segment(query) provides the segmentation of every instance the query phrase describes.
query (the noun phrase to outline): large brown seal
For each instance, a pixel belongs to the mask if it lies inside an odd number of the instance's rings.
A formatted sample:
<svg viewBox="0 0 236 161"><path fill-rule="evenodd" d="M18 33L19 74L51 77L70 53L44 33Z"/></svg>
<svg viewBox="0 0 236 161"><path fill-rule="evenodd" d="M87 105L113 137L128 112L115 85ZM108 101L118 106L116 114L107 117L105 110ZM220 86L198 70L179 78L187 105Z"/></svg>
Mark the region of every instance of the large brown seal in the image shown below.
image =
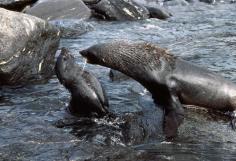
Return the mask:
<svg viewBox="0 0 236 161"><path fill-rule="evenodd" d="M88 72L83 70L82 69L76 62L74 57L70 54L68 49L64 48L62 48L61 52L57 60L55 67L55 71L58 78L61 84L62 84L68 89L71 94L71 100L68 108L71 113L78 116L89 117L100 117L104 116L109 113L108 110L108 100L102 87L100 83L95 76L94 76Z"/></svg>
<svg viewBox="0 0 236 161"><path fill-rule="evenodd" d="M155 102L165 110L164 130L167 137L172 137L176 135L178 127L184 119L184 112L182 104L194 105L208 108L223 111L232 111L236 110L236 85L224 79L223 77L205 69L194 65L176 57L171 54L166 50L161 48L156 45L144 42L137 43L126 41L113 41L115 42L98 44L80 52L83 57L87 58L89 63L102 65L119 71L131 77L139 82L150 91ZM232 122L235 128L235 118Z"/></svg>

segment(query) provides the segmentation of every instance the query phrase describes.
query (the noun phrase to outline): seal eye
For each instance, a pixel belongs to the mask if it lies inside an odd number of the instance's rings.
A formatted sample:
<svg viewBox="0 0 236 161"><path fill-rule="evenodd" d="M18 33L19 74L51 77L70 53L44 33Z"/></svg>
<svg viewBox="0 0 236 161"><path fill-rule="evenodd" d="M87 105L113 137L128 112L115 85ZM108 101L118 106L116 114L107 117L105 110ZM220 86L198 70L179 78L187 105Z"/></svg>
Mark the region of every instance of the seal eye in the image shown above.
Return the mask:
<svg viewBox="0 0 236 161"><path fill-rule="evenodd" d="M67 59L67 57L63 57L63 60L66 61Z"/></svg>

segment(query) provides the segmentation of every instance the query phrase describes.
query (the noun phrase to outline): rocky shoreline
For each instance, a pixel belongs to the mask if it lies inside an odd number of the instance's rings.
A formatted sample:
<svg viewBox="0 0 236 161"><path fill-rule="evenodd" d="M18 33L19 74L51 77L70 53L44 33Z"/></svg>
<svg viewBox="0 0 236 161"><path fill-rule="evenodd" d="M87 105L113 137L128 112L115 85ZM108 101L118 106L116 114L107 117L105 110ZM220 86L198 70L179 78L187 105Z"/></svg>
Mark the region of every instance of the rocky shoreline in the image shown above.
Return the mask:
<svg viewBox="0 0 236 161"><path fill-rule="evenodd" d="M168 24L168 19L176 15L169 8L180 5L181 6L196 5L200 4L210 8L223 2L205 0L201 2L197 0L188 1L182 0L159 1L151 0L118 0L72 0L68 2L67 0L39 0L38 2L26 0L19 1L9 0L2 0L0 4L4 9L0 8L0 83L1 87L0 100L4 99L4 89L13 88L20 85L26 85L43 84L51 79L54 75L54 69L56 53L60 48L60 39L78 39L83 34L96 30L97 26L92 22L102 22L106 21L119 23L124 22L153 19L165 20ZM164 157L149 157L149 154L141 150L137 154L131 146L141 144L149 139L156 138L163 140L162 129L162 110L157 108L152 104L146 102L152 102L151 98L147 100L138 100L145 102L143 107L138 107L138 110L130 112L119 114L120 118L117 122L112 125L108 122L102 123L96 120L89 122L75 118L69 119L61 117L61 121L50 122L49 126L65 129L71 128L71 133L81 140L87 140L79 144L71 143L76 150L73 152L68 152L69 160L151 160L161 159L164 160L169 160ZM119 82L130 79L115 71L111 71L110 75L112 80ZM117 153L112 156L108 153L101 157L99 153L104 153L104 146L110 153L117 150ZM75 151L82 155L81 159L76 158ZM121 141L122 145L116 145L117 140ZM234 1L230 0L224 3L234 3ZM91 127L92 130L83 130ZM89 154L95 151L97 152L93 154ZM100 158L95 157L100 156Z"/></svg>

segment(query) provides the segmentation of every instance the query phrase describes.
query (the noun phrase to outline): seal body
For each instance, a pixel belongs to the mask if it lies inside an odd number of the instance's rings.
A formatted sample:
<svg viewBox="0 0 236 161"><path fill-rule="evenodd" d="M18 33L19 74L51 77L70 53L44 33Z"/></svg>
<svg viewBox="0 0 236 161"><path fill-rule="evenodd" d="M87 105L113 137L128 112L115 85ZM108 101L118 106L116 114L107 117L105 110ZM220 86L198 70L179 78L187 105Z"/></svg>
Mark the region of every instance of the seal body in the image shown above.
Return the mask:
<svg viewBox="0 0 236 161"><path fill-rule="evenodd" d="M153 98L155 103L164 108L165 113L164 124L164 130L167 137L172 137L176 135L178 127L184 119L184 112L182 104L193 105L224 111L234 111L236 108L236 86L231 82L226 80L221 76L217 74L200 67L196 66L174 56L166 50L161 48L156 45L144 42L136 43L128 41L116 41L108 43L98 44L80 52L82 56L86 58L89 63L102 65L122 72L136 80L151 92Z"/></svg>
<svg viewBox="0 0 236 161"><path fill-rule="evenodd" d="M107 114L108 112L107 107L108 109L108 101L104 91L100 83L96 78L96 77L86 71L83 71L81 67L77 64L76 65L75 59L70 53L69 55L69 50L65 48L62 48L61 52L57 60L55 67L55 71L58 79L59 79L60 83L64 85L69 91L71 94L71 100L68 108L71 113L77 115L77 116L90 117L101 117Z"/></svg>

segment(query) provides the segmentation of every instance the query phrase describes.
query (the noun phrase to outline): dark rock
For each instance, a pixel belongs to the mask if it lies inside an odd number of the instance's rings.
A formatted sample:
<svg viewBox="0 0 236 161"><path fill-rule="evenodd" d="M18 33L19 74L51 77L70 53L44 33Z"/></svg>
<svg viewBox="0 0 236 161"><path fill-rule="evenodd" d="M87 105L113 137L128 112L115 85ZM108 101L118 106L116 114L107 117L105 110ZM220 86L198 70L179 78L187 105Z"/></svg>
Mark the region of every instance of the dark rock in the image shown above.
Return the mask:
<svg viewBox="0 0 236 161"><path fill-rule="evenodd" d="M146 6L146 7L148 10L150 14L150 18L155 18L164 20L172 16L172 15L163 8L161 7L152 7Z"/></svg>
<svg viewBox="0 0 236 161"><path fill-rule="evenodd" d="M101 0L83 0L83 2L87 5L96 4Z"/></svg>
<svg viewBox="0 0 236 161"><path fill-rule="evenodd" d="M44 80L50 77L53 73L54 61L54 57L59 44L59 30L49 24L45 21L38 18L32 16L3 9L0 9L0 16L1 14L0 23L0 63L0 85L15 85Z"/></svg>
<svg viewBox="0 0 236 161"><path fill-rule="evenodd" d="M64 38L70 38L72 39L77 38L81 35L93 30L94 30L94 27L89 23L82 20L74 19L65 19L63 20L58 20L50 21L50 23L54 25L60 29L61 33L61 37Z"/></svg>
<svg viewBox="0 0 236 161"><path fill-rule="evenodd" d="M126 144L137 144L153 139L163 139L163 129L162 131L163 125L163 110L155 105L152 101L151 97L143 97L139 100L139 104L141 107L140 111L131 113L123 117L124 123L122 127L121 125L123 137Z"/></svg>
<svg viewBox="0 0 236 161"><path fill-rule="evenodd" d="M185 0L189 3L195 3L199 2L199 0Z"/></svg>
<svg viewBox="0 0 236 161"><path fill-rule="evenodd" d="M149 13L147 9L143 6L142 6L131 0L102 0L95 4L90 6L94 11L96 14L97 15L104 15L99 17L103 17L107 20L136 20L145 19L149 17Z"/></svg>
<svg viewBox="0 0 236 161"><path fill-rule="evenodd" d="M147 96L141 96L139 100L139 104L133 111L121 113L119 114L114 111L114 115L117 115L117 118L108 118L96 119L77 117L76 119L75 117L65 118L62 120L57 121L54 125L59 128L72 128L71 133L81 139L83 138L87 140L86 141L95 143L98 142L104 145L112 145L116 144L127 145L133 145L148 142L151 140L164 140L163 129L162 131L163 125L163 114L164 114L162 109L157 107L153 102L151 97Z"/></svg>
<svg viewBox="0 0 236 161"><path fill-rule="evenodd" d="M109 73L109 76L112 81L117 81L130 79L130 77L118 71L111 69Z"/></svg>
<svg viewBox="0 0 236 161"><path fill-rule="evenodd" d="M200 2L204 2L210 4L214 4L216 0L199 0Z"/></svg>
<svg viewBox="0 0 236 161"><path fill-rule="evenodd" d="M25 10L25 13L30 14L35 16L46 20L63 19L86 19L90 18L91 14L91 10L80 0L69 0L71 1L65 0L39 0L34 6L30 8Z"/></svg>
<svg viewBox="0 0 236 161"><path fill-rule="evenodd" d="M37 1L38 0L0 0L0 7L3 8L10 10L17 11L22 11L27 5L31 5Z"/></svg>

